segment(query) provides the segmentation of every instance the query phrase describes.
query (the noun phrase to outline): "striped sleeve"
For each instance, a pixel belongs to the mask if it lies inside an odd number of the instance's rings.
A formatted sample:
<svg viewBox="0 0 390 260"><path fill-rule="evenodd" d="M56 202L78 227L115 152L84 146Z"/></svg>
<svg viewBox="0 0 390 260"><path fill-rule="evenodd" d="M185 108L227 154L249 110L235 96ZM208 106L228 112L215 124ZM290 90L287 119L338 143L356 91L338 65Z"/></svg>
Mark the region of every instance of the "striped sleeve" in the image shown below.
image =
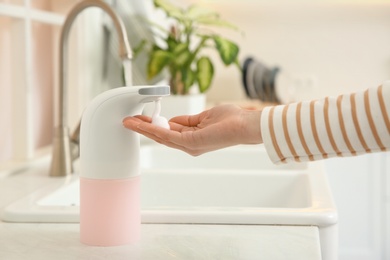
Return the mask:
<svg viewBox="0 0 390 260"><path fill-rule="evenodd" d="M365 153L390 150L390 80L378 87L355 93L342 95L335 97L327 97L322 99L263 108L261 119L261 128L263 141L269 156L274 163L279 163L310 161L339 156L353 156Z"/></svg>

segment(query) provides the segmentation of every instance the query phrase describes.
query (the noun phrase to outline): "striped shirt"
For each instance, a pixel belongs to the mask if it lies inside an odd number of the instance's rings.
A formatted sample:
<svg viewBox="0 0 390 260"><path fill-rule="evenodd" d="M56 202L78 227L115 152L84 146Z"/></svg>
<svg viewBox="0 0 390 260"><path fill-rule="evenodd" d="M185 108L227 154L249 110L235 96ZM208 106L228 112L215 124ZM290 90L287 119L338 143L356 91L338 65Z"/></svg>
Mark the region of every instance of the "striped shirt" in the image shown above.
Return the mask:
<svg viewBox="0 0 390 260"><path fill-rule="evenodd" d="M281 163L319 160L337 156L350 156L379 151L390 151L390 80L378 87L355 93L342 95L335 97L328 97L318 100L308 101L263 108L261 119L261 128L263 141L269 156L274 163Z"/></svg>

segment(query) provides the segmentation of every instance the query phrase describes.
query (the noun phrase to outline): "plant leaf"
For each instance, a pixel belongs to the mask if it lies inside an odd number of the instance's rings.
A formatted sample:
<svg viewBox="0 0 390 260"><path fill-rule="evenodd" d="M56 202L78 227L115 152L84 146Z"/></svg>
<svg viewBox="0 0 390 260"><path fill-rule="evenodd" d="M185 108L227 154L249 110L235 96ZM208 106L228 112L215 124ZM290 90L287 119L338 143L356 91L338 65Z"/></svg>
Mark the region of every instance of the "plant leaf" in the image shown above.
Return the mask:
<svg viewBox="0 0 390 260"><path fill-rule="evenodd" d="M173 53L176 55L186 51L187 49L188 51L188 43L180 43L178 44L177 44L173 50Z"/></svg>
<svg viewBox="0 0 390 260"><path fill-rule="evenodd" d="M172 55L168 52L160 49L154 49L151 53L147 67L148 79L151 79L161 72L166 65L168 65L171 60Z"/></svg>
<svg viewBox="0 0 390 260"><path fill-rule="evenodd" d="M197 61L197 70L196 77L199 87L200 92L202 93L206 91L210 86L214 75L214 70L213 65L211 61L208 57L204 56Z"/></svg>
<svg viewBox="0 0 390 260"><path fill-rule="evenodd" d="M173 53L173 61L178 67L187 66L187 65L190 61L191 57L191 53L188 47L188 43L180 43L174 48Z"/></svg>
<svg viewBox="0 0 390 260"><path fill-rule="evenodd" d="M173 52L173 51L176 47L178 43L176 40L177 39L175 39L169 34L167 38L163 40L165 40L167 42L168 48L169 51Z"/></svg>
<svg viewBox="0 0 390 260"><path fill-rule="evenodd" d="M182 74L182 79L184 86L184 93L188 93L189 90L192 85L194 84L195 80L195 72L191 70L191 69L187 67L188 68L183 68L181 72Z"/></svg>
<svg viewBox="0 0 390 260"><path fill-rule="evenodd" d="M233 63L237 58L239 51L239 47L234 43L228 40L218 36L214 36L213 39L216 45L216 47L224 64L229 65Z"/></svg>

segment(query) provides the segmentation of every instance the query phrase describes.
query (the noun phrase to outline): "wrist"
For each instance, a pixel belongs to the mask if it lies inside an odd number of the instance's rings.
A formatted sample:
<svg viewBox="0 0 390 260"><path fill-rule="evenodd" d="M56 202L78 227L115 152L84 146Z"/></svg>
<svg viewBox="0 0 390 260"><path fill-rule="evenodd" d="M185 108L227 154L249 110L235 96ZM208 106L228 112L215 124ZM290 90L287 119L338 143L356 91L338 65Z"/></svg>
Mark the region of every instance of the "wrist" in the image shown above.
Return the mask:
<svg viewBox="0 0 390 260"><path fill-rule="evenodd" d="M261 115L262 111L260 110L246 110L243 112L247 115L244 116L245 120L244 124L246 124L241 128L246 130L246 133L243 133L244 137L247 137L246 143L249 144L259 144L263 143L261 131Z"/></svg>

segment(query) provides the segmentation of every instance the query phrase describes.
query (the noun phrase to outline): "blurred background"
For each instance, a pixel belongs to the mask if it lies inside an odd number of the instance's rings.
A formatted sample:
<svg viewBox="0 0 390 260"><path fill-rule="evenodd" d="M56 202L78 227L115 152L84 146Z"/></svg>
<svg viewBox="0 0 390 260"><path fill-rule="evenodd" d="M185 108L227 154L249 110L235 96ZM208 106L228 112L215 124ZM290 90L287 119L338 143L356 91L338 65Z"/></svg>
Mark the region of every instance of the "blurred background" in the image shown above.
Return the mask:
<svg viewBox="0 0 390 260"><path fill-rule="evenodd" d="M293 101L321 98L325 96L357 91L380 85L384 81L390 79L390 2L386 0L319 0L315 1L261 0L174 0L175 4L185 6L195 3L217 11L227 20L240 28L239 32L222 29L215 29L240 46L239 62L250 56L270 67L277 66L295 82L296 88L289 98ZM65 15L78 0L0 0L0 162L30 159L51 143L53 125L55 121L55 100L58 75L58 48L59 34ZM390 259L390 177L390 153L385 153L345 159L333 159L326 161L329 177L340 215L340 259ZM93 96L108 88L121 86L121 66L117 56L116 36L110 20L99 10L87 10L78 20L71 32L69 64L69 102L70 126L74 127L78 121L85 105ZM164 16L154 9L151 1L121 0L108 0L125 20L131 45L135 46L144 38L154 40L148 24L139 20L139 15L159 23ZM226 67L220 62L215 62L215 77L211 89L206 93L208 105L229 102L249 102L244 90L241 75L235 67ZM154 84L164 77L148 81L144 70L147 59L142 53L133 62L134 84ZM209 56L217 55L214 51Z"/></svg>

